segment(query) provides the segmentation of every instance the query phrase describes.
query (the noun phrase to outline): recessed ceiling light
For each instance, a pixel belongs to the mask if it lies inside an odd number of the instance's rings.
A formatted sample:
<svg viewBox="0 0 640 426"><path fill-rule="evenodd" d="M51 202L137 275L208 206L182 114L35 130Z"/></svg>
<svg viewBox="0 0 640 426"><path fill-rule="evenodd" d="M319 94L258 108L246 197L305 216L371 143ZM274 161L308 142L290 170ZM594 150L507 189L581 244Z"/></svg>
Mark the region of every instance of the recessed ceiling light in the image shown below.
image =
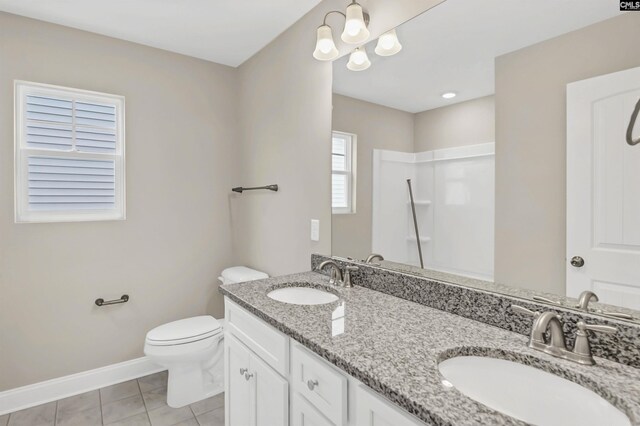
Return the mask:
<svg viewBox="0 0 640 426"><path fill-rule="evenodd" d="M445 99L451 99L455 97L456 97L457 94L454 92L447 92L440 95Z"/></svg>

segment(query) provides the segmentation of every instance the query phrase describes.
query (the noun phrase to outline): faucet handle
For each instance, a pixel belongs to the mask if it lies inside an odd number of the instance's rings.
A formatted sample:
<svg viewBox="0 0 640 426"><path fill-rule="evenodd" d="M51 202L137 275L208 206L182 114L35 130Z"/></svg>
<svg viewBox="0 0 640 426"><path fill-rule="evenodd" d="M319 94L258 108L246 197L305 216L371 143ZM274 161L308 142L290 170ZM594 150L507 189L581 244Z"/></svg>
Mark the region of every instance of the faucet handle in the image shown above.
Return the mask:
<svg viewBox="0 0 640 426"><path fill-rule="evenodd" d="M573 355L572 359L582 364L589 365L596 364L592 355L588 334L585 330L592 330L590 331L612 334L617 332L617 328L612 326L591 324L587 324L582 321L578 321L577 325L578 331L577 330L573 351Z"/></svg>
<svg viewBox="0 0 640 426"><path fill-rule="evenodd" d="M518 305L511 305L511 308L513 312L532 316L536 319L540 314L540 312L534 311L531 310Z"/></svg>
<svg viewBox="0 0 640 426"><path fill-rule="evenodd" d="M352 287L351 278L351 272L355 272L359 270L359 268L355 266L350 265L346 265L344 269L343 278L343 286L348 288Z"/></svg>
<svg viewBox="0 0 640 426"><path fill-rule="evenodd" d="M582 321L578 321L577 326L579 330L583 332L587 330L609 334L614 334L619 330L615 327L606 325L587 324Z"/></svg>

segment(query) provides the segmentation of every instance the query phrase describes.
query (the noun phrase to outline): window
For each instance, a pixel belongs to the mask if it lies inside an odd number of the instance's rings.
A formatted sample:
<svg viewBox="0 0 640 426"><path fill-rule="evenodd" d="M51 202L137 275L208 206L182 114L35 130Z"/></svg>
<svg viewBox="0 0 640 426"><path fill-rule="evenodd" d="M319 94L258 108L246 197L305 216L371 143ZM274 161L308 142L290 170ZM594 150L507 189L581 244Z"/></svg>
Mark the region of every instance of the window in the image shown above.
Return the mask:
<svg viewBox="0 0 640 426"><path fill-rule="evenodd" d="M356 140L356 135L334 131L332 134L332 212L335 214L342 214L355 213L355 205L356 181L355 176Z"/></svg>
<svg viewBox="0 0 640 426"><path fill-rule="evenodd" d="M125 218L124 146L124 97L27 82L15 81L15 208L16 222L51 222L76 221L116 220Z"/></svg>

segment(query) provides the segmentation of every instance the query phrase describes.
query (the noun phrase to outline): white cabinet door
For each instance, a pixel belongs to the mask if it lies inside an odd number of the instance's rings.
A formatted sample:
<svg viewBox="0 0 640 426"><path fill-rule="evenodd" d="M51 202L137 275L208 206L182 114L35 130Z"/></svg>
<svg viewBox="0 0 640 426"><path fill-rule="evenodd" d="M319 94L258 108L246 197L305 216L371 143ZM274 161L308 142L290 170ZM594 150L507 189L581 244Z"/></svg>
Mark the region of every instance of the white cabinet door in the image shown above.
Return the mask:
<svg viewBox="0 0 640 426"><path fill-rule="evenodd" d="M424 426L424 423L404 412L400 408L393 405L382 397L377 395L363 384L359 384L356 388L355 393L355 401L351 401L356 404L354 426Z"/></svg>
<svg viewBox="0 0 640 426"><path fill-rule="evenodd" d="M292 392L291 409L292 417L291 426L335 426L326 418L302 396L296 392Z"/></svg>
<svg viewBox="0 0 640 426"><path fill-rule="evenodd" d="M288 425L288 413L289 409L288 398L288 382L265 363L256 356L252 354L251 361L251 371L253 375L252 380L255 380L256 402L255 415L255 426L284 426Z"/></svg>
<svg viewBox="0 0 640 426"><path fill-rule="evenodd" d="M256 381L247 375L251 374L251 355L250 351L232 336L228 333L225 334L225 364L226 368L225 375L226 390L225 397L225 417L227 426L250 426L254 425L255 399L255 392L252 388Z"/></svg>
<svg viewBox="0 0 640 426"><path fill-rule="evenodd" d="M640 146L629 146L626 141L626 132L634 106L640 97L640 67L568 84L567 90L567 296L576 297L583 290L595 291L602 302L640 310ZM640 135L640 124L633 132L634 139Z"/></svg>

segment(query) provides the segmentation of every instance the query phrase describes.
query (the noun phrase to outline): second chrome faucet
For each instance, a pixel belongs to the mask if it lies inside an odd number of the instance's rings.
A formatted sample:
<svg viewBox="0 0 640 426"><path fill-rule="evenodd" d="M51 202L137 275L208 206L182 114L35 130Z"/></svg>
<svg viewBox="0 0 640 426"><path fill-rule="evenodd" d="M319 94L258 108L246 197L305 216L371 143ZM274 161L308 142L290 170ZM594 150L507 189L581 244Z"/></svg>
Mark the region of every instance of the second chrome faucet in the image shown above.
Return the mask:
<svg viewBox="0 0 640 426"><path fill-rule="evenodd" d="M317 271L323 271L328 265L331 269L331 274L329 283L332 285L349 288L352 287L351 278L351 272L354 272L358 270L358 267L347 265L344 269L344 273L340 268L340 267L335 261L331 260L326 260L317 267Z"/></svg>
<svg viewBox="0 0 640 426"><path fill-rule="evenodd" d="M529 315L534 317L530 338L529 347L560 358L586 365L593 365L595 362L592 355L587 331L599 332L612 334L618 331L615 327L604 325L595 325L585 324L582 320L577 323L578 329L573 350L572 352L566 348L565 337L561 320L561 316L553 312L536 312L517 305L510 306L514 312ZM548 335L548 339L544 338Z"/></svg>

